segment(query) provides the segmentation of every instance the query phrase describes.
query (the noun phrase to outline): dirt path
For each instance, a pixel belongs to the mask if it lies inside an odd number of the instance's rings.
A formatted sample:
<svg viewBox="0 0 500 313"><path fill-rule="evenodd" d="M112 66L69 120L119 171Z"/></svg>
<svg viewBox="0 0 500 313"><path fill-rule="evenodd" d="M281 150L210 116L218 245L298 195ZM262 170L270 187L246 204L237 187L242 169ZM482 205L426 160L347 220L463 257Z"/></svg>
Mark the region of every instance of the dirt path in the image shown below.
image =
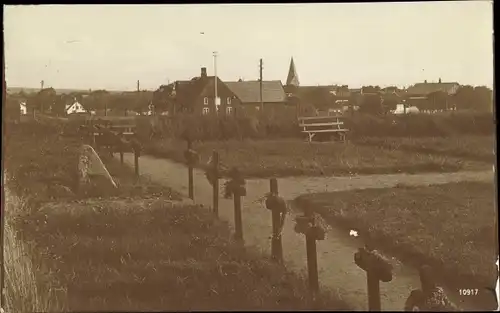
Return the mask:
<svg viewBox="0 0 500 313"><path fill-rule="evenodd" d="M358 268L353 261L354 254L363 244L361 240L350 236L345 232L330 228L327 233L327 238L317 244L320 285L322 289L332 289L358 310L367 310L366 273ZM493 181L493 171L487 172L465 172L442 174L420 174L412 175L402 174L347 177L317 177L283 178L278 180L280 195L289 201L304 193L371 188L384 188L393 187L398 184L415 185L440 184L462 181ZM269 190L269 181L262 179L247 180L247 195L243 200L242 208L243 214L243 229L245 244L258 247L266 254L270 254L271 214L258 200ZM416 272L394 260L395 269L393 281L387 284L381 283L382 310L402 310L406 299L412 289L421 287ZM184 165L143 155L140 159L140 172L155 181L166 185L186 195L188 190L187 169ZM307 266L304 236L294 233L293 217L288 216L283 233L283 243L284 257L287 267L298 272L305 273ZM201 170L194 169L195 202L207 206L212 206L212 188ZM233 224L234 220L232 200L220 198L219 216ZM133 154L126 154L124 159L127 164L134 166Z"/></svg>

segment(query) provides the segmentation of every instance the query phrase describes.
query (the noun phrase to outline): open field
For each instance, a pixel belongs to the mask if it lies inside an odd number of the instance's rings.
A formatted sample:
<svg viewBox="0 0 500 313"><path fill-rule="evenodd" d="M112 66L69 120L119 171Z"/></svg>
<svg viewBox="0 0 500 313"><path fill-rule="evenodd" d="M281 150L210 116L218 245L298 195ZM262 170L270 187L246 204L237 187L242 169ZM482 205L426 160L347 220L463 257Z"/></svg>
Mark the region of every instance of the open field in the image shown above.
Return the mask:
<svg viewBox="0 0 500 313"><path fill-rule="evenodd" d="M495 195L493 183L462 182L442 185L433 185L425 187L410 187L404 186L388 189L369 189L345 192L309 194L298 197L296 201L299 206L311 208L324 217L328 222L347 229L358 229L362 237L369 232L377 247L408 262L419 264L426 261L436 269L436 273L443 273L443 279L453 284L459 284L463 288L494 286L498 274L495 264L498 253L498 227L496 222Z"/></svg>
<svg viewBox="0 0 500 313"><path fill-rule="evenodd" d="M363 145L377 146L393 150L404 151L418 153L428 153L437 154L466 159L487 162L493 165L495 156L494 152L495 140L495 136L454 136L450 137L432 137L420 138L398 137L389 137L385 138L377 137L367 137L356 139L356 144Z"/></svg>
<svg viewBox="0 0 500 313"><path fill-rule="evenodd" d="M451 172L463 170L490 169L490 165L479 162L464 160L459 158L425 153L413 153L402 151L392 151L379 147L337 142L319 143L309 143L297 140L281 140L245 141L229 140L231 141L201 142L194 143L193 147L200 155L200 167L205 166L214 149L219 152L222 164L227 168L237 166L247 177L294 176L309 175L313 176L328 175L344 175L367 174L434 172ZM170 141L164 140L148 144L145 148L145 153L158 157L168 158L180 162L184 162L184 152L186 148L186 143L181 141Z"/></svg>
<svg viewBox="0 0 500 313"><path fill-rule="evenodd" d="M80 199L72 191L79 141L59 136L50 125L28 124L22 127L9 129L5 167L9 177L7 184L17 196L17 205L12 201L7 212L9 250L5 250L7 261L9 306L10 312L33 311L62 311L167 310L209 310L267 309L288 310L320 308L327 310L348 309L334 294L322 296L314 304L309 301L304 279L268 261L256 252L233 243L228 226L214 218L211 213L200 207L175 204L170 199L180 199L176 192L154 183L143 177L137 182L133 176L133 169L125 168L111 158L103 158L119 187L116 191L105 190Z"/></svg>

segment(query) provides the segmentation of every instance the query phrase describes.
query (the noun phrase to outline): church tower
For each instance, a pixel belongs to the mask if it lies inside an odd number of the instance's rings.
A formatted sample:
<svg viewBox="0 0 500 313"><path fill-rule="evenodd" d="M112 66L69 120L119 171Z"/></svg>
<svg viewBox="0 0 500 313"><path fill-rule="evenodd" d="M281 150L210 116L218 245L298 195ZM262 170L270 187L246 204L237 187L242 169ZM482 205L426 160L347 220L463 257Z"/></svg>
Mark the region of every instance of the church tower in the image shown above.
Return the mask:
<svg viewBox="0 0 500 313"><path fill-rule="evenodd" d="M295 66L294 62L293 57L291 59L288 76L287 77L286 85L288 86L292 86L297 87L300 85L298 75Z"/></svg>

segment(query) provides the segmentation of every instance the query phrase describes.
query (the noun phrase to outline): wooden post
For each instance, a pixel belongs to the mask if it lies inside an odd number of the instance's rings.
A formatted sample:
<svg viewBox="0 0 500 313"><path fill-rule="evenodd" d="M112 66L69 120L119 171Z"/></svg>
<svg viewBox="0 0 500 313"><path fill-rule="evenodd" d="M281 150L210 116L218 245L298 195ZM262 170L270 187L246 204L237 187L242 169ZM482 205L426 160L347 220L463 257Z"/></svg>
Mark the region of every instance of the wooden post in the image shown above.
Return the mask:
<svg viewBox="0 0 500 313"><path fill-rule="evenodd" d="M135 174L136 178L139 178L139 154L138 147L135 147L134 150L134 158L135 170Z"/></svg>
<svg viewBox="0 0 500 313"><path fill-rule="evenodd" d="M283 261L283 255L281 234L281 212L276 209L272 209L272 225L273 235L271 245L271 253L272 259L280 263ZM272 178L270 181L270 193L278 195L278 183L276 178Z"/></svg>
<svg viewBox="0 0 500 313"><path fill-rule="evenodd" d="M193 200L194 200L194 188L193 171L193 167L192 162L188 162L188 184L189 198ZM192 142L189 138L187 141L187 148L189 152L192 148Z"/></svg>
<svg viewBox="0 0 500 313"><path fill-rule="evenodd" d="M316 240L309 232L306 236L306 246L307 258L308 272L309 288L314 297L318 293L319 289L318 272L317 261Z"/></svg>
<svg viewBox="0 0 500 313"><path fill-rule="evenodd" d="M119 150L120 156L120 162L122 166L124 163L124 144L121 138L120 140L119 146L120 152Z"/></svg>
<svg viewBox="0 0 500 313"><path fill-rule="evenodd" d="M217 151L213 151L213 155L212 159L213 163L213 176L214 174L213 183L213 209L215 216L218 216L219 196L219 155Z"/></svg>
<svg viewBox="0 0 500 313"><path fill-rule="evenodd" d="M96 147L95 132L93 120L91 118L90 123L90 144L93 148L97 148Z"/></svg>
<svg viewBox="0 0 500 313"><path fill-rule="evenodd" d="M367 271L367 277L368 299L368 305L369 311L381 311L381 307L380 286L380 281L378 275L373 271Z"/></svg>
<svg viewBox="0 0 500 313"><path fill-rule="evenodd" d="M308 275L309 287L313 297L319 292L319 288L317 260L316 237L312 234L311 229L315 226L314 215L311 210L305 210L305 215L311 219L312 223L311 227L306 233L306 251L307 257Z"/></svg>
<svg viewBox="0 0 500 313"><path fill-rule="evenodd" d="M235 227L235 239L239 241L243 241L242 217L241 206L241 195L239 191L235 189L235 193L233 194L234 202L234 207Z"/></svg>
<svg viewBox="0 0 500 313"><path fill-rule="evenodd" d="M366 271L367 275L368 303L368 311L381 311L380 281L385 282L390 282L392 279L392 266L387 258L386 258L375 250L373 248L371 244L371 240L369 236L367 236L367 242L365 247L360 249L355 253L354 258L355 264L362 269Z"/></svg>

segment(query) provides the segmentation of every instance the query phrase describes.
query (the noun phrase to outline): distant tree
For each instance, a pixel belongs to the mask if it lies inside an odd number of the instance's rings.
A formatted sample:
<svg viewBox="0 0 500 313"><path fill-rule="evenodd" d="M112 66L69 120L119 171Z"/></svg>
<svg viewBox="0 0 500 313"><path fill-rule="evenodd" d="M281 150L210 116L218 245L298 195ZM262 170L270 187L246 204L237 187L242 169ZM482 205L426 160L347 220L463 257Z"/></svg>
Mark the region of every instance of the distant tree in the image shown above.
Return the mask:
<svg viewBox="0 0 500 313"><path fill-rule="evenodd" d="M55 115L62 116L66 114L66 105L70 104L71 99L72 99L71 95L66 94L62 94L57 96L52 108L52 111Z"/></svg>
<svg viewBox="0 0 500 313"><path fill-rule="evenodd" d="M476 101L474 106L474 110L475 109L479 111L487 111L492 112L493 108L493 91L487 87L485 86L478 86L474 88L474 92Z"/></svg>
<svg viewBox="0 0 500 313"><path fill-rule="evenodd" d="M103 110L106 112L107 109L109 109L109 105L111 98L111 96L109 92L105 90L97 90L92 92L84 97L81 94L77 96L77 100L81 102L84 107L89 110Z"/></svg>
<svg viewBox="0 0 500 313"><path fill-rule="evenodd" d="M307 93L306 97L313 106L317 109L327 109L331 107L335 103L336 97L334 94L330 93L330 91L326 88L313 88L312 90Z"/></svg>
<svg viewBox="0 0 500 313"><path fill-rule="evenodd" d="M54 104L57 98L57 94L54 88L46 88L41 90L28 100L29 104L27 102L27 106L30 106L32 110L33 109L40 110L38 111L44 112L49 110Z"/></svg>
<svg viewBox="0 0 500 313"><path fill-rule="evenodd" d="M384 110L382 104L382 99L380 95L378 94L363 94L360 103L359 112L375 115L383 114Z"/></svg>
<svg viewBox="0 0 500 313"><path fill-rule="evenodd" d="M177 109L174 95L173 94L173 85L161 85L157 90L153 92L152 99L152 103L156 111L167 111L165 110L171 111L172 114L175 114Z"/></svg>
<svg viewBox="0 0 500 313"><path fill-rule="evenodd" d="M476 98L474 90L474 87L469 85L465 85L467 86L461 86L458 90L454 97L455 102L457 107L457 109L473 109Z"/></svg>

